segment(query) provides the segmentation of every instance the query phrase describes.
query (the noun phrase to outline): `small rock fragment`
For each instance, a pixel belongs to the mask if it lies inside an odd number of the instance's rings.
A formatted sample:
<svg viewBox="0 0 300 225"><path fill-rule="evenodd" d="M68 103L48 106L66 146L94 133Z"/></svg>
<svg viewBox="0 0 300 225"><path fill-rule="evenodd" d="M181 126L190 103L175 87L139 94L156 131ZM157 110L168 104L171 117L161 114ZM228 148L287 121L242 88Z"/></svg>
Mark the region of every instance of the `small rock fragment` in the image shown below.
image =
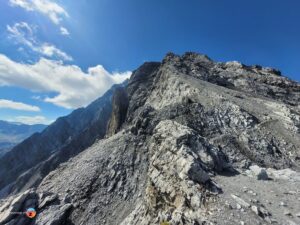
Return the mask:
<svg viewBox="0 0 300 225"><path fill-rule="evenodd" d="M45 199L40 203L38 207L40 208L44 208L42 207L46 206L57 199L58 199L58 195L56 194L52 194L52 195L45 197Z"/></svg>
<svg viewBox="0 0 300 225"><path fill-rule="evenodd" d="M252 204L251 209L255 214L267 220L269 220L265 218L269 217L271 215L267 210L262 207L258 207L254 205L253 206Z"/></svg>
<svg viewBox="0 0 300 225"><path fill-rule="evenodd" d="M284 202L280 202L280 204L278 205L282 206L286 206L288 205Z"/></svg>
<svg viewBox="0 0 300 225"><path fill-rule="evenodd" d="M250 206L251 205L239 197L235 195L231 194L231 196L237 203L246 208L249 208Z"/></svg>
<svg viewBox="0 0 300 225"><path fill-rule="evenodd" d="M286 191L288 192L284 192L284 194L290 195L294 195L298 193L295 191Z"/></svg>
<svg viewBox="0 0 300 225"><path fill-rule="evenodd" d="M272 224L274 221L271 220L269 216L267 216L263 219L270 224Z"/></svg>
<svg viewBox="0 0 300 225"><path fill-rule="evenodd" d="M253 205L252 204L251 209L255 214L259 215L259 211L257 206Z"/></svg>
<svg viewBox="0 0 300 225"><path fill-rule="evenodd" d="M259 180L268 180L268 175L265 169L260 167L256 165L252 165L254 166L250 166L250 168L249 168L252 174Z"/></svg>
<svg viewBox="0 0 300 225"><path fill-rule="evenodd" d="M233 209L232 205L228 202L226 200L225 204L229 209Z"/></svg>
<svg viewBox="0 0 300 225"><path fill-rule="evenodd" d="M292 213L290 211L286 210L284 211L284 215L288 216L292 216Z"/></svg>

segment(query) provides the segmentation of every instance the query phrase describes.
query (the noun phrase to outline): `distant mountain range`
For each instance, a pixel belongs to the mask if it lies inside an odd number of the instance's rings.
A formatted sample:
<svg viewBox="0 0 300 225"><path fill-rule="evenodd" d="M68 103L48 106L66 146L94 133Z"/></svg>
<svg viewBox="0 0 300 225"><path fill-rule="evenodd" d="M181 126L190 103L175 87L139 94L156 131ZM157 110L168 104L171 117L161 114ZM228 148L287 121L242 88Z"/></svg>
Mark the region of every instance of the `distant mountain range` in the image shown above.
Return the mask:
<svg viewBox="0 0 300 225"><path fill-rule="evenodd" d="M0 120L0 157L4 155L7 152L13 147L21 142L33 134L37 132L40 132L46 128L47 126L42 124L30 125L25 125L27 124L9 122Z"/></svg>

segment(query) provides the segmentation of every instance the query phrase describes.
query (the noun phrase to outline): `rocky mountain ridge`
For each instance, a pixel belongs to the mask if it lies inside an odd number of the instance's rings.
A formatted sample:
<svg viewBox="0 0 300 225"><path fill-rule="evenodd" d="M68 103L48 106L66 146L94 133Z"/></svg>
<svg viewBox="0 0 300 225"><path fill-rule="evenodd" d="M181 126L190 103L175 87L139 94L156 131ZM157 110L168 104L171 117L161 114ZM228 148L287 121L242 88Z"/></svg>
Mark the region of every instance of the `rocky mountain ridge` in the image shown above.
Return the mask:
<svg viewBox="0 0 300 225"><path fill-rule="evenodd" d="M114 86L101 97L93 102L88 107L78 109L74 111L68 116L59 118L54 123L50 125L41 133L35 134L13 148L10 152L0 159L0 196L4 197L9 194L16 193L21 190L25 190L30 187L37 185L46 175L58 165L93 144L98 139L105 137L108 122L112 108L112 99L114 90L126 84L126 83Z"/></svg>
<svg viewBox="0 0 300 225"><path fill-rule="evenodd" d="M194 53L187 53L181 56L169 53L162 62L145 63L133 73L126 87L117 90L112 98L112 109L107 124L106 138L97 141L90 147L63 163L53 170L33 189L17 191L17 195L4 199L0 210L1 224L91 224L125 225L176 224L185 225L216 224L299 224L300 177L299 173L300 159L300 84L285 77L277 70L255 66L246 66L237 62L217 63L206 56ZM24 217L13 216L9 212L23 209L29 206L35 207L39 213L36 219L30 220Z"/></svg>

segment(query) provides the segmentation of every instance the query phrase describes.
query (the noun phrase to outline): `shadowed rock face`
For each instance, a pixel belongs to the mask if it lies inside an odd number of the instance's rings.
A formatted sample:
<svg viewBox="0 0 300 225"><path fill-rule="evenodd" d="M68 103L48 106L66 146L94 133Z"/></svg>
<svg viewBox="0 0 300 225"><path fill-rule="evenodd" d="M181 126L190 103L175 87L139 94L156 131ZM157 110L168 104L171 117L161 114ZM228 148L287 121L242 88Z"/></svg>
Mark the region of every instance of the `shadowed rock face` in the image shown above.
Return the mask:
<svg viewBox="0 0 300 225"><path fill-rule="evenodd" d="M263 201L264 199L279 200L262 188L253 188L267 186L279 196L279 191L287 188L286 184L279 181L283 176L286 182L294 182L289 186L293 188L299 186L299 180L300 118L300 85L281 75L277 70L255 66L246 66L238 62L218 63L213 61L206 56L188 52L182 56L169 53L161 63L146 63L134 72L125 89L121 88L117 89L113 98L112 109L109 119L107 138L95 142L92 146L81 152L74 151L70 159L50 172L31 193L35 193L35 203L39 212L35 224L53 224L57 220L61 224L73 224L146 225L159 224L166 221L172 224L186 225L209 224L241 224L241 222L263 224L275 220L281 225L287 219L279 213L276 201L273 208L254 199L243 199L246 192L238 193L230 192L242 190L245 185ZM0 209L0 218L10 211L15 197L5 199L6 205ZM263 172L274 180L258 179L251 172L251 167ZM77 138L73 146L79 145L81 140L93 134L93 130ZM294 197L289 198L291 205L295 206L300 193L296 192ZM12 224L17 224L20 218L14 217L4 219ZM239 204L238 209L229 209L227 201L234 201L230 204ZM18 205L27 203L26 198L20 198ZM61 156L54 154L53 158L59 159ZM49 164L49 168L54 163L50 159ZM300 221L294 217L295 224Z"/></svg>
<svg viewBox="0 0 300 225"><path fill-rule="evenodd" d="M120 87L115 90L112 102L112 111L107 131L107 135L110 136L118 132L121 126L124 122L126 118L127 111L128 105L128 98L127 93L124 87Z"/></svg>

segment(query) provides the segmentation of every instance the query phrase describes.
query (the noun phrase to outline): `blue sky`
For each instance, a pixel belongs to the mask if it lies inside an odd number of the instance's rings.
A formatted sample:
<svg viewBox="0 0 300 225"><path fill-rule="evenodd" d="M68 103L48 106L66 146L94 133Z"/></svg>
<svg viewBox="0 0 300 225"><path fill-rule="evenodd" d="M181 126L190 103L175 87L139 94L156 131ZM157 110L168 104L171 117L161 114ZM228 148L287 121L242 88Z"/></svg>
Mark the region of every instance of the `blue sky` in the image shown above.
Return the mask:
<svg viewBox="0 0 300 225"><path fill-rule="evenodd" d="M150 1L136 0L22 0L1 0L0 6L0 119L30 123L48 123L78 107L84 106L102 94L114 83L121 82L130 76L130 72L146 61L160 61L166 53L170 51L181 54L188 50L206 54L213 59L219 61L240 61L246 64L257 64L278 68L287 76L295 80L300 81L300 1L296 0L283 1L279 0L250 1L230 0L188 0L154 0Z"/></svg>

